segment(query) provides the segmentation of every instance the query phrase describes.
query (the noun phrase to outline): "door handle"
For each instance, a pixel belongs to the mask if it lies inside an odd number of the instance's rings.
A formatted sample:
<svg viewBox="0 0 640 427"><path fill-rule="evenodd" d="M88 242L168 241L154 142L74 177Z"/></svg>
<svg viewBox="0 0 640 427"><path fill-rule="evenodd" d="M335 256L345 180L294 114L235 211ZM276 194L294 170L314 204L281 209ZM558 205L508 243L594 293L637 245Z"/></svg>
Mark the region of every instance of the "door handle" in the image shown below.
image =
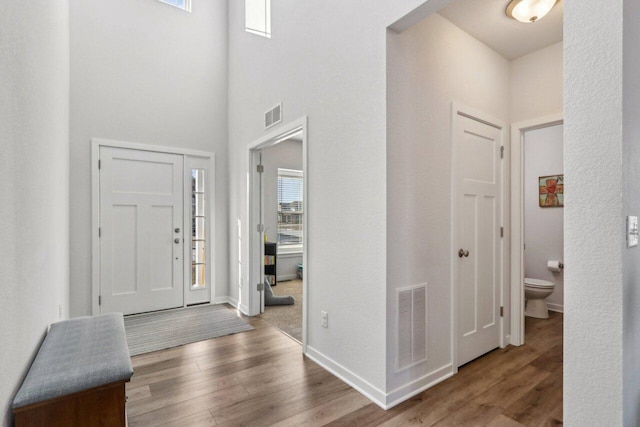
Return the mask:
<svg viewBox="0 0 640 427"><path fill-rule="evenodd" d="M174 242L177 244L181 243L180 242L180 238L176 238L175 240L174 238Z"/></svg>
<svg viewBox="0 0 640 427"><path fill-rule="evenodd" d="M175 233L179 233L180 232L180 228L176 228L174 229Z"/></svg>
<svg viewBox="0 0 640 427"><path fill-rule="evenodd" d="M461 249L458 251L458 255L460 258L464 257L468 257L469 256L469 252L470 251Z"/></svg>

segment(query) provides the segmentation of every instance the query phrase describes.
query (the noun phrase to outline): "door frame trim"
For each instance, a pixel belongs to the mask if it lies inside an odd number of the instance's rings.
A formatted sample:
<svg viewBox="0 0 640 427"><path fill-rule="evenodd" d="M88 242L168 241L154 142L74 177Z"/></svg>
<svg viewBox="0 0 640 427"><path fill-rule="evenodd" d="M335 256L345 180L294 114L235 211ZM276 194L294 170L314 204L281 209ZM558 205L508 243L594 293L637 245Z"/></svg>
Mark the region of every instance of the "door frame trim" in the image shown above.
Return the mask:
<svg viewBox="0 0 640 427"><path fill-rule="evenodd" d="M524 316L524 288L523 284L524 278L524 189L524 132L560 125L564 123L563 113L558 113L511 124L511 166L510 170L511 180L511 214L510 218L511 226L510 258L511 270L510 284L511 290L511 344L518 346L525 343Z"/></svg>
<svg viewBox="0 0 640 427"><path fill-rule="evenodd" d="M245 306L247 310L246 315L253 316L260 313L260 294L255 285L260 282L262 275L260 259L262 255L264 238L263 233L256 232L260 219L260 212L257 200L258 195L259 175L256 169L257 165L257 158L260 150L276 144L297 133L302 132L302 160L304 177L303 184L303 210L305 214L303 225L303 236L305 236L305 243L303 247L303 270L304 274L303 287L302 320L302 349L305 354L307 349L308 289L309 277L308 263L309 255L308 240L309 208L308 187L308 116L305 115L298 119L284 124L247 146L247 166L248 190L247 194L248 236L248 280L246 284L248 300ZM239 289L239 294L242 295L242 289Z"/></svg>
<svg viewBox="0 0 640 427"><path fill-rule="evenodd" d="M496 128L501 131L502 141L505 151L501 169L501 195L502 199L501 222L505 233L501 241L501 251L500 304L505 307L505 311L509 311L509 305L504 303L510 299L506 294L510 289L504 284L509 276L509 263L505 262L509 251L509 227L506 220L510 216L508 199L509 191L508 173L509 169L509 136L508 127L503 121L460 103L452 100L451 107L450 139L451 155L450 161L451 171L451 195L450 200L451 216L450 220L451 224L450 246L451 250L450 276L451 280L450 286L451 292L451 343L452 365L454 374L458 372L458 334L457 330L458 326L457 282L458 276L456 267L456 257L455 250L457 231L457 204L456 200L457 182L456 148L455 143L456 117L459 115ZM510 339L505 323L510 313L505 313L505 316L500 318L500 347L504 348L508 344Z"/></svg>
<svg viewBox="0 0 640 427"><path fill-rule="evenodd" d="M100 156L100 147L107 147L181 155L186 156L208 158L210 167L210 208L211 214L210 225L211 240L210 244L211 252L211 267L212 265L210 284L211 292L209 304L213 304L215 293L215 185L215 154L210 152L173 147L169 147L132 142L112 140L101 138L91 138L91 255L91 312L93 316L100 314L99 298L100 294L100 238L99 234L100 220L100 187L98 163ZM183 307L186 307L186 299L183 297ZM186 289L186 280L182 285Z"/></svg>

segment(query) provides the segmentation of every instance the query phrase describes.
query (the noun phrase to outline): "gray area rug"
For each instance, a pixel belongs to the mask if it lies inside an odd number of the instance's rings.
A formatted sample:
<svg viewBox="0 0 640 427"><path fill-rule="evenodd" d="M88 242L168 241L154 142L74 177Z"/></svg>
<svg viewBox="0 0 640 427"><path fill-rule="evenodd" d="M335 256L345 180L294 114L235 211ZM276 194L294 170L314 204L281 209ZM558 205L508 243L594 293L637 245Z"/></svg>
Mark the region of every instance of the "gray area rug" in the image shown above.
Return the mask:
<svg viewBox="0 0 640 427"><path fill-rule="evenodd" d="M255 329L249 325L232 310L222 305L204 305L200 306L150 313L125 317L125 327L129 349L132 356L174 347L190 343Z"/></svg>

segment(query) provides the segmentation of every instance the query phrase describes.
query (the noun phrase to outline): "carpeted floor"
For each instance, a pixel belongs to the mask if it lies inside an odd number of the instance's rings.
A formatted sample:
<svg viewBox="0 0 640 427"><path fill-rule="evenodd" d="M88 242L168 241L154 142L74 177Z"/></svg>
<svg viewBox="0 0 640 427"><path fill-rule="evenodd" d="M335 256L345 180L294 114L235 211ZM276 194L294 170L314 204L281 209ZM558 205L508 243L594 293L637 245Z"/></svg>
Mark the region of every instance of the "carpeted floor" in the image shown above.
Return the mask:
<svg viewBox="0 0 640 427"><path fill-rule="evenodd" d="M255 329L238 316L236 311L228 308L223 305L203 305L194 307L162 311L125 317L124 321L128 345L132 356L200 341Z"/></svg>
<svg viewBox="0 0 640 427"><path fill-rule="evenodd" d="M272 287L274 294L279 295L292 295L295 299L295 304L287 306L269 306L265 307L265 312L261 315L263 319L300 342L302 341L302 280L294 280L279 282L276 286Z"/></svg>

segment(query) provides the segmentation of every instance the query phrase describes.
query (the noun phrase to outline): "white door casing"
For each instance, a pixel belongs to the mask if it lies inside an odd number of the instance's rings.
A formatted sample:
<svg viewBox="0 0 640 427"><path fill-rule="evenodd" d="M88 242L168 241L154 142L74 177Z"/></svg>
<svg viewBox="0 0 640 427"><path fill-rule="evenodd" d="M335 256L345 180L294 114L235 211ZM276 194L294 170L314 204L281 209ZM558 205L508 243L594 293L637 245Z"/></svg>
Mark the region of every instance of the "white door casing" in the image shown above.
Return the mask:
<svg viewBox="0 0 640 427"><path fill-rule="evenodd" d="M510 196L511 209L510 216L511 230L510 261L511 271L510 276L511 298L510 303L511 307L510 320L511 325L510 336L510 345L521 345L525 344L524 315L524 209L524 183L523 179L524 169L524 132L563 124L563 113L559 113L511 124L511 162L510 166L511 192Z"/></svg>
<svg viewBox="0 0 640 427"><path fill-rule="evenodd" d="M248 183L247 206L248 215L247 240L249 248L247 252L248 260L246 268L249 285L246 290L239 283L239 293L241 297L239 307L246 315L256 315L260 313L261 307L261 295L256 285L264 275L263 259L264 255L264 233L256 232L258 226L261 222L259 192L259 175L256 169L259 162L259 151L265 148L287 139L295 134L301 134L303 151L303 173L308 177L308 117L304 116L300 118L282 126L250 144L247 151ZM312 271L308 269L309 251L309 245L305 244L303 248L303 268L304 272L302 306L302 347L303 353L307 353L308 289L312 280ZM303 236L310 236L309 231L310 216L309 197L304 197L303 204L303 210L306 214L303 224ZM304 179L303 184L303 194L309 194L308 189L309 179ZM246 296L246 303L242 298L243 292Z"/></svg>
<svg viewBox="0 0 640 427"><path fill-rule="evenodd" d="M184 306L183 237L183 155L107 147L100 147L100 274L101 313L116 311L126 314L138 313Z"/></svg>
<svg viewBox="0 0 640 427"><path fill-rule="evenodd" d="M455 214L454 223L454 265L456 282L457 366L462 365L500 346L501 338L500 300L501 296L501 212L502 208L501 163L502 131L500 127L471 118L454 109L453 131L455 187L454 192Z"/></svg>

